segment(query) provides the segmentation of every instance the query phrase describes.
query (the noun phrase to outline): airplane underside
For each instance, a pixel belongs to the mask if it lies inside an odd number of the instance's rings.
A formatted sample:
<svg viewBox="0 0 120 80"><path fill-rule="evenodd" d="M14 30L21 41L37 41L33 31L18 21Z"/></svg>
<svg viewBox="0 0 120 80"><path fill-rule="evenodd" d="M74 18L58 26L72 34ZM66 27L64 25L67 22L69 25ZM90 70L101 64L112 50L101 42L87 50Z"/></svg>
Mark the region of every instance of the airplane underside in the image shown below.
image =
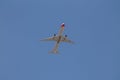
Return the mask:
<svg viewBox="0 0 120 80"><path fill-rule="evenodd" d="M58 44L57 41L52 51L50 52L54 53L58 53L59 42Z"/></svg>
<svg viewBox="0 0 120 80"><path fill-rule="evenodd" d="M67 35L63 36L62 34L64 30L65 24L63 22L61 25L60 31L59 29L58 35L54 34L54 36L41 40L44 41L55 41L56 43L52 51L49 52L53 53L58 53L58 49L60 42L61 42L74 43L69 39L68 39Z"/></svg>

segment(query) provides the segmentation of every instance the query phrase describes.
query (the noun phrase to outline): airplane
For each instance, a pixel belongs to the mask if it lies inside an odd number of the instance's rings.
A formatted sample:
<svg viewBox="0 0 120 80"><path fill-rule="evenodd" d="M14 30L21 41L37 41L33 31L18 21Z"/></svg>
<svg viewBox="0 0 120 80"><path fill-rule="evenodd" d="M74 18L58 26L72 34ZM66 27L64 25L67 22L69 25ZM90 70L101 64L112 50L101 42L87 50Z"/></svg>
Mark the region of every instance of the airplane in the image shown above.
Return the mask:
<svg viewBox="0 0 120 80"><path fill-rule="evenodd" d="M51 37L44 39L40 40L43 41L56 41L56 43L52 51L49 52L54 53L58 53L58 49L59 45L61 42L74 43L74 42L67 38L67 35L64 36L62 35L65 27L65 25L66 24L62 23L59 31L57 35L55 34Z"/></svg>

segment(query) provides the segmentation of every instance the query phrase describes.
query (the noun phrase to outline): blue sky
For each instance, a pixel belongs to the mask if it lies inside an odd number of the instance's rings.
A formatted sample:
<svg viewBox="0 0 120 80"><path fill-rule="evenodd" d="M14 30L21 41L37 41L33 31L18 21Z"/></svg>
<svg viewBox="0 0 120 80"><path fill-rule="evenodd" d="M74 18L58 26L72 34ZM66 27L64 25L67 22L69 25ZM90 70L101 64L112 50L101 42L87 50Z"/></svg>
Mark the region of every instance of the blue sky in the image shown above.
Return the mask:
<svg viewBox="0 0 120 80"><path fill-rule="evenodd" d="M120 0L0 0L0 80L120 80L120 62L119 64L120 58L120 4ZM58 32L61 23L66 23L64 34L67 34L69 38L73 40L75 43L74 45L65 43L61 43L59 49L60 54L57 55L53 54L47 54L53 47L55 43L53 42L42 42L38 40L48 37Z"/></svg>

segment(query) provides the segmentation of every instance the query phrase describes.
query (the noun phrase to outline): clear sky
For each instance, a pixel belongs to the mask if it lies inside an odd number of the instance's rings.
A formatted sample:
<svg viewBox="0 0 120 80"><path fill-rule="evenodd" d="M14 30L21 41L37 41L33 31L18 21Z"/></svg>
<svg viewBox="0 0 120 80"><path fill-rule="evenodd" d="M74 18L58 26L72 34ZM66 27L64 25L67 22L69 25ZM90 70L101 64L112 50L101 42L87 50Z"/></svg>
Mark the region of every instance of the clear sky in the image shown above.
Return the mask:
<svg viewBox="0 0 120 80"><path fill-rule="evenodd" d="M120 80L120 0L0 0L0 80ZM64 34L67 34L69 38L75 42L75 44L61 43L59 47L59 54L57 55L48 53L53 47L55 43L53 42L42 42L38 40L49 37L58 32L61 23L66 23Z"/></svg>

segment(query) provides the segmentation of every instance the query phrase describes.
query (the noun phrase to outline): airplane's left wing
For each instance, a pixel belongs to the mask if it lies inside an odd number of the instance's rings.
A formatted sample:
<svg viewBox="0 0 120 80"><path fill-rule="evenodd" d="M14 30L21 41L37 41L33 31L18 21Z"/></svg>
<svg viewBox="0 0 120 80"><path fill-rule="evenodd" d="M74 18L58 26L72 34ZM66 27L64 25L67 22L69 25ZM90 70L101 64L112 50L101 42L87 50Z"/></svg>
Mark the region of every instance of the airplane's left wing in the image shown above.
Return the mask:
<svg viewBox="0 0 120 80"><path fill-rule="evenodd" d="M58 37L56 36L52 36L54 37L45 38L47 39L43 39L40 41L57 41Z"/></svg>

